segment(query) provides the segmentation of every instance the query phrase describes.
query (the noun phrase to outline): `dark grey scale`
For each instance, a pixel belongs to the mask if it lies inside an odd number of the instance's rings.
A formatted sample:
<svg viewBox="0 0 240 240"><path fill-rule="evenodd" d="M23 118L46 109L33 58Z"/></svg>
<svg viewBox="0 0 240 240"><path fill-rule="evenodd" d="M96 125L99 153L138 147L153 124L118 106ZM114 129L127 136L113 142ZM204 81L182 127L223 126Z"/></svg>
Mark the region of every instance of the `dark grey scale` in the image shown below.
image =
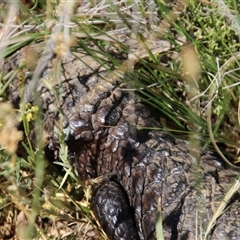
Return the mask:
<svg viewBox="0 0 240 240"><path fill-rule="evenodd" d="M74 140L79 140L81 139L83 141L89 141L93 140L92 130L90 125L89 124L89 123L84 120L79 117L81 116L75 115L69 119L69 125L70 133L69 131L70 136L74 138Z"/></svg>

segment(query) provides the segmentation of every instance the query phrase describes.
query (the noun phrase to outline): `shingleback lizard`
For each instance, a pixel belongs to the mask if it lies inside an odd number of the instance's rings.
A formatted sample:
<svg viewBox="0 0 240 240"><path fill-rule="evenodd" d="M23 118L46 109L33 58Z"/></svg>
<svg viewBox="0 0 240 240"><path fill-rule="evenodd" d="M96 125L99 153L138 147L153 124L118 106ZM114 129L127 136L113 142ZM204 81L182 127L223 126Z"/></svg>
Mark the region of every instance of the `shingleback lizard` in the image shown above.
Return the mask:
<svg viewBox="0 0 240 240"><path fill-rule="evenodd" d="M153 118L148 110L133 93L121 89L121 79L114 78L92 58L82 53L75 53L61 59L47 59L46 66L36 87L42 101L45 130L49 133L49 141L46 147L46 156L58 156L58 132L61 127L66 136L66 142L69 148L69 158L73 167L77 169L79 178L83 181L101 177L101 179L94 189L91 206L101 225L111 240L124 240L135 239L148 240L157 238L155 228L159 208L162 213L164 239L200 239L217 207L238 172L228 168L218 158L207 152L201 153L201 166L196 168L198 158L189 153L189 143L175 139L163 131L146 129L159 127L158 122ZM229 203L222 215L218 218L209 235L209 239L214 240L224 239L235 240L240 239L240 192L238 191ZM20 93L16 90L16 84L12 84L8 91L9 98L16 103ZM11 62L6 63L2 69L9 71L11 64L16 66L19 60L17 58ZM30 84L25 87L25 98L29 100ZM202 187L199 188L198 175L202 178Z"/></svg>

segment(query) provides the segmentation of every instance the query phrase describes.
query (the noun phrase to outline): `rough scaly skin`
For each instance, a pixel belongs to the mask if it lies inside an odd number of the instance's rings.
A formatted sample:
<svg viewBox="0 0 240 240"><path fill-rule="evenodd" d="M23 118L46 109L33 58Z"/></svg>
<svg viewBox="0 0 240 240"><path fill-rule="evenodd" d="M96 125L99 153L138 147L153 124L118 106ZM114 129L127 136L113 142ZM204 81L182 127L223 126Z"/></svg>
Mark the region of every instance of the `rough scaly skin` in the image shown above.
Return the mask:
<svg viewBox="0 0 240 240"><path fill-rule="evenodd" d="M153 119L145 106L133 94L123 90L119 87L121 80L116 80L94 61L91 57L76 53L76 57L67 57L60 62L56 59L50 62L38 84L37 89L40 93L43 105L45 130L50 134L49 144L46 148L46 153L54 153L57 157L58 149L58 142L57 125L66 135L66 141L69 147L69 157L72 165L78 170L79 178L83 181L102 176L104 180L97 186L93 194L92 207L96 215L110 239L155 239L155 225L157 218L157 208L161 206L163 217L164 239L192 239L196 238L196 232L203 233L215 210L237 173L230 169L225 168L221 161L206 153L201 155L201 167L196 171L197 159L189 153L187 143L174 139L162 131L144 130L139 127L159 127L158 123ZM240 239L240 214L239 191L232 200L224 213L220 216L210 234L210 239ZM202 176L202 183L201 194L198 193L198 187L197 176ZM14 100L14 89L8 91ZM199 216L195 217L197 208ZM25 95L29 94L26 87ZM56 67L61 63L61 67Z"/></svg>

